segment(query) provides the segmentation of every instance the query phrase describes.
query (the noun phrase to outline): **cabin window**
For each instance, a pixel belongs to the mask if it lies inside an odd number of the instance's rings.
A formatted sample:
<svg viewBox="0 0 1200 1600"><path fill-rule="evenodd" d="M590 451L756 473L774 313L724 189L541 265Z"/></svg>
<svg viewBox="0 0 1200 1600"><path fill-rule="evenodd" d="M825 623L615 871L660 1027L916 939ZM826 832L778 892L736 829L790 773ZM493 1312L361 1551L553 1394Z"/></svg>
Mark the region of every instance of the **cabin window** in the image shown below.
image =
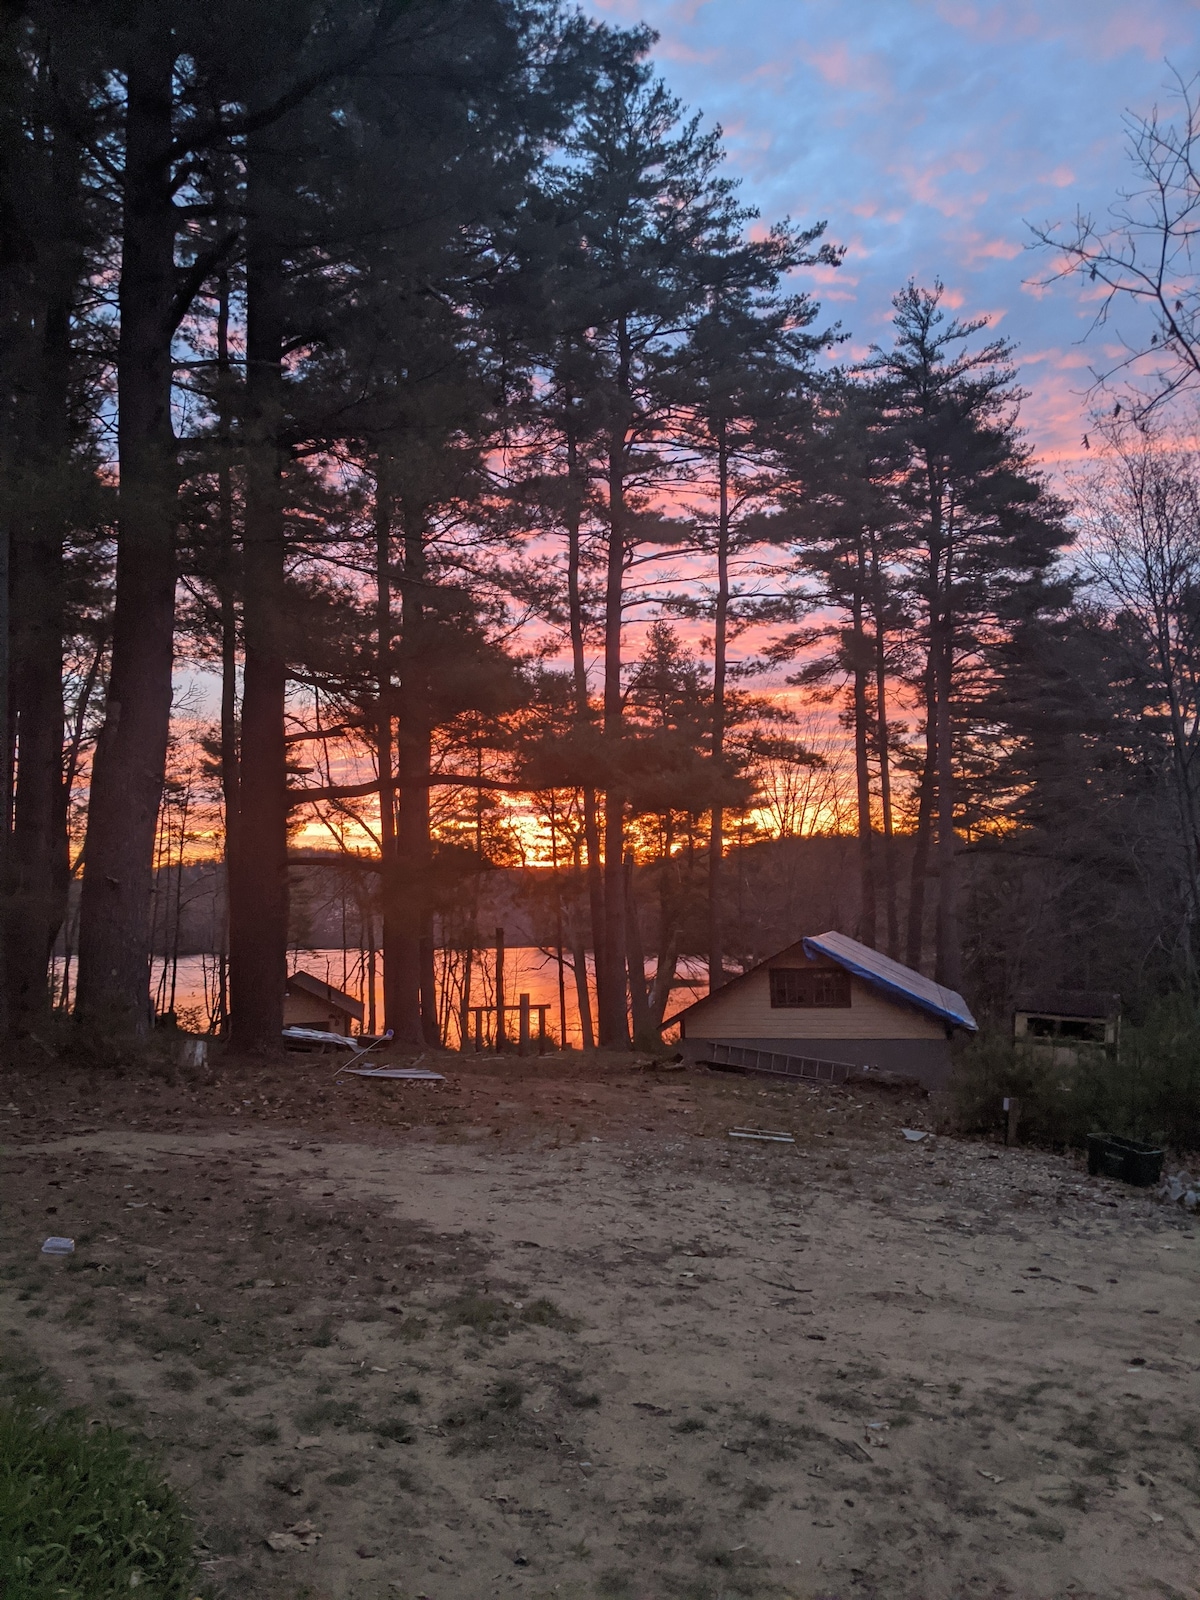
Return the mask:
<svg viewBox="0 0 1200 1600"><path fill-rule="evenodd" d="M1096 1021L1028 1015L1026 1019L1026 1033L1029 1037L1044 1039L1059 1039L1102 1044L1106 1042L1106 1024L1102 1021Z"/></svg>
<svg viewBox="0 0 1200 1600"><path fill-rule="evenodd" d="M772 1008L849 1008L851 1004L851 979L849 973L839 969L823 969L813 970L777 968L770 970L770 992Z"/></svg>

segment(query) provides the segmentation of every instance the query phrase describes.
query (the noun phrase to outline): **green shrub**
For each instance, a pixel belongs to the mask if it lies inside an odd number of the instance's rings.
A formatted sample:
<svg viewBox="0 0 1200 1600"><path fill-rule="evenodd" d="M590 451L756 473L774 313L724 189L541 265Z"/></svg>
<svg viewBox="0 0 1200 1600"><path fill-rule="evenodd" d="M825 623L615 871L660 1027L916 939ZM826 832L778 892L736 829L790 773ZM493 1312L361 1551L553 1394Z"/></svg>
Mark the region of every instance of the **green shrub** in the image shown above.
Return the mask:
<svg viewBox="0 0 1200 1600"><path fill-rule="evenodd" d="M119 1432L102 1427L87 1431L72 1419L48 1420L31 1409L0 1406L0 1593L8 1600L105 1600L137 1589L148 1600L186 1600L194 1591L193 1532L180 1502L149 1464L137 1458Z"/></svg>
<svg viewBox="0 0 1200 1600"><path fill-rule="evenodd" d="M957 1058L953 1087L956 1121L965 1132L987 1132L1002 1126L1002 1099L1009 1095L1021 1099L1020 1136L1025 1141L1082 1146L1089 1132L1103 1132L1187 1150L1200 1149L1200 1007L1189 995L1178 993L1152 1001L1138 1024L1123 1023L1119 1047L1112 1051L1082 1048L1074 1064L1053 1064L1050 1050L1018 1044L998 1032L982 1033Z"/></svg>

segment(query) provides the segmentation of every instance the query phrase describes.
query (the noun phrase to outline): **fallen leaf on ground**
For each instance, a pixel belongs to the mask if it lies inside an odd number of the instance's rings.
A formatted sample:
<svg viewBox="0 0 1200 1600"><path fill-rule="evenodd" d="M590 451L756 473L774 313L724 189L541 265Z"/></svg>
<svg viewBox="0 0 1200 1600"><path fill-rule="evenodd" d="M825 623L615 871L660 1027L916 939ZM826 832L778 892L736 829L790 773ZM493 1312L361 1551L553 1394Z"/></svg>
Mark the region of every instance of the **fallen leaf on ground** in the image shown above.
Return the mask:
<svg viewBox="0 0 1200 1600"><path fill-rule="evenodd" d="M315 1544L321 1537L310 1521L298 1522L282 1533L272 1533L266 1536L266 1542L271 1549L279 1552L309 1547Z"/></svg>
<svg viewBox="0 0 1200 1600"><path fill-rule="evenodd" d="M291 1550L298 1550L306 1547L296 1535L286 1532L275 1532L267 1535L265 1541L274 1552L283 1552Z"/></svg>

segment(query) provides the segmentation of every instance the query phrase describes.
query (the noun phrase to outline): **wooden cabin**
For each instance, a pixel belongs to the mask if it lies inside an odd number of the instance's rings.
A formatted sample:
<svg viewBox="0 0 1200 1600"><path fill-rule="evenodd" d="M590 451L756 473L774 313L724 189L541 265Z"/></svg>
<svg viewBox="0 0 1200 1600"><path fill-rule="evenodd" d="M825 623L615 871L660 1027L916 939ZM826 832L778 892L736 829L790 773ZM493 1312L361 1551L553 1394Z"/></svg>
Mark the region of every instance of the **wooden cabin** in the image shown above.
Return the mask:
<svg viewBox="0 0 1200 1600"><path fill-rule="evenodd" d="M915 1080L929 1089L945 1087L950 1073L950 1041L957 1030L973 1034L978 1027L963 997L851 938L833 931L799 940L670 1018L680 1024L680 1048L686 1060L828 1081L842 1081L851 1074L868 1071L889 1077Z"/></svg>
<svg viewBox="0 0 1200 1600"><path fill-rule="evenodd" d="M361 1032L364 1015L363 1003L344 993L328 983L306 972L298 971L288 976L284 1005L284 1026L305 1028L346 1035L350 1035L352 1023L357 1023Z"/></svg>

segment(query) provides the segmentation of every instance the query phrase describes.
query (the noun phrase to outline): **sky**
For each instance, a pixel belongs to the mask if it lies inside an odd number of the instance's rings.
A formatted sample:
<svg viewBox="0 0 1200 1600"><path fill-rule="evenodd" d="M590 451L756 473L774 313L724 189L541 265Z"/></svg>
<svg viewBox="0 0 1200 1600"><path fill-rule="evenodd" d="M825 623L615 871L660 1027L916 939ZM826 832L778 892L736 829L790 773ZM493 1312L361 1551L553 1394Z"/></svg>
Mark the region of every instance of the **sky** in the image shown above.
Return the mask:
<svg viewBox="0 0 1200 1600"><path fill-rule="evenodd" d="M847 246L846 263L814 285L828 314L851 333L851 356L887 339L891 297L911 275L924 286L940 277L949 303L963 316L989 314L997 331L1015 342L1027 399L1022 420L1047 466L1065 467L1078 457L1087 423L1089 367L1102 365L1114 331L1086 338L1094 310L1075 284L1040 289L1051 262L1032 249L1029 225L1072 219L1077 207L1100 217L1130 178L1124 117L1171 107L1172 68L1186 77L1200 69L1200 5L1179 0L978 0L590 0L593 12L617 23L646 22L661 35L654 60L676 95L725 129L730 168L765 219L827 220L827 238Z"/></svg>
<svg viewBox="0 0 1200 1600"><path fill-rule="evenodd" d="M1088 424L1090 367L1103 365L1114 331L1087 338L1095 308L1075 283L1044 289L1051 261L1031 248L1030 225L1071 219L1077 208L1101 217L1130 176L1124 117L1172 107L1172 67L1187 77L1200 69L1200 0L976 0L585 0L593 12L617 23L645 21L659 32L656 66L685 104L724 127L730 168L764 219L827 220L827 238L848 247L844 265L812 282L827 314L852 335L838 358L862 356L873 342L887 343L892 296L910 276L925 286L942 279L948 304L964 316L988 314L995 329L1017 345L1027 433L1043 463L1056 472L1079 461ZM305 843L326 843L318 828Z"/></svg>

